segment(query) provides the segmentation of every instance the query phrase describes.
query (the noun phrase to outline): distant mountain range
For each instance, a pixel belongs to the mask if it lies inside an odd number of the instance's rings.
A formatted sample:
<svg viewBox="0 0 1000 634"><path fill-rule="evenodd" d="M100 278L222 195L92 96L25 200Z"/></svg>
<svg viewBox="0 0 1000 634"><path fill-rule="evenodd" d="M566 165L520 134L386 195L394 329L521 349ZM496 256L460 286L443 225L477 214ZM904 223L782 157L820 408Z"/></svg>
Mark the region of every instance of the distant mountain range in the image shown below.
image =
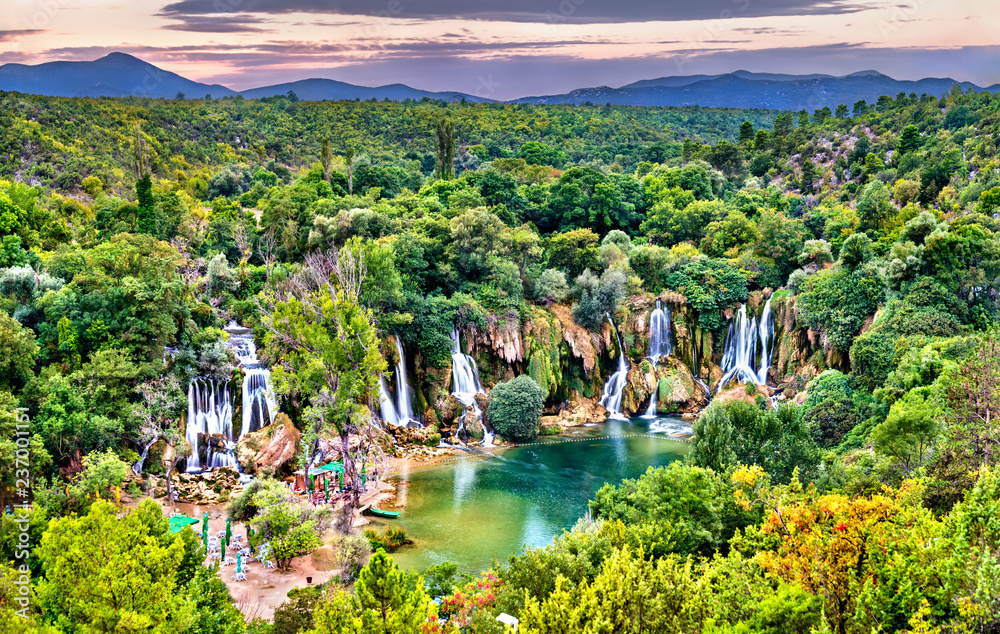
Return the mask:
<svg viewBox="0 0 1000 634"><path fill-rule="evenodd" d="M946 78L928 78L915 81L900 81L874 71L863 71L840 77L822 74L790 75L738 71L728 74L712 75L669 76L635 82L618 88L606 87L583 88L559 95L524 97L511 102L533 104L607 104L641 106L690 106L798 110L835 109L840 103L851 107L858 100L873 102L883 95L895 96L901 92L942 96L957 83L964 89L1000 91L1000 84L984 88ZM124 53L112 53L93 62L53 62L36 65L10 64L0 66L0 90L61 97L138 96L170 99L182 94L188 98L241 96L252 99L295 93L301 100L418 100L425 97L436 100L484 102L489 100L458 92L434 92L415 89L403 84L368 87L327 79L309 79L237 92L220 85L195 82Z"/></svg>
<svg viewBox="0 0 1000 634"><path fill-rule="evenodd" d="M897 80L870 69L840 77L819 74L799 76L757 73L742 71L721 75L672 76L636 82L619 88L601 87L580 89L561 95L528 97L515 100L516 103L548 104L606 104L641 106L692 106L815 111L826 106L834 110L840 103L852 107L859 99L872 103L883 95L895 96L901 93L929 94L939 98L957 84L964 89L988 90L995 93L1000 91L1000 84L985 88L947 78L927 78L915 81Z"/></svg>

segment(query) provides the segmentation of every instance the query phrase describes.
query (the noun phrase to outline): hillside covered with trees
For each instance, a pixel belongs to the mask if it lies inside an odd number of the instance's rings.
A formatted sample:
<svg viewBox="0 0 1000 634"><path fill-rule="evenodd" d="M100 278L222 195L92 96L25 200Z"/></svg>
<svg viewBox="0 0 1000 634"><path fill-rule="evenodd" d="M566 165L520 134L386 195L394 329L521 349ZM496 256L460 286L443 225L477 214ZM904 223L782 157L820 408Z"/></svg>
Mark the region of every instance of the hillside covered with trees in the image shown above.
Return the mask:
<svg viewBox="0 0 1000 634"><path fill-rule="evenodd" d="M25 467L18 463L17 423L31 421L31 618L12 631L91 631L317 632L499 632L498 613L516 615L524 632L995 632L1000 626L997 442L1000 232L1000 97L956 90L942 99L905 94L808 113L626 107L364 102L304 103L291 98L164 101L63 99L0 94L0 428L0 504L15 504ZM362 478L351 453L396 454L414 442L378 422L379 378L409 367L421 444L453 438L474 445L488 427L507 440L525 440L571 418L593 416L607 378L627 359L621 414L644 411L697 414L689 457L596 493L590 517L543 549L525 549L476 578L461 579L446 565L412 576L363 542L341 583L293 596L272 623L243 621L190 530L170 535L157 505L139 499L170 496L172 473L193 457L184 435L188 387L194 377L239 378L226 327L234 321L251 329L282 398L283 428L298 439L294 456L266 468L246 463L260 484L231 499L230 514L288 538L289 554L310 552L335 520L303 510L268 483L308 463L320 442L343 457L347 480ZM730 377L727 354L740 320L761 324L774 321L768 361L756 378ZM468 352L482 377L481 424L465 424L451 382L455 352ZM19 524L5 514L0 531L2 621L15 623ZM650 316L658 300L671 311L673 350L663 365L648 362ZM123 493L138 504L119 519L110 501ZM128 602L118 600L119 581L133 589ZM84 597L81 578L103 580ZM93 535L103 535L102 556L94 555Z"/></svg>

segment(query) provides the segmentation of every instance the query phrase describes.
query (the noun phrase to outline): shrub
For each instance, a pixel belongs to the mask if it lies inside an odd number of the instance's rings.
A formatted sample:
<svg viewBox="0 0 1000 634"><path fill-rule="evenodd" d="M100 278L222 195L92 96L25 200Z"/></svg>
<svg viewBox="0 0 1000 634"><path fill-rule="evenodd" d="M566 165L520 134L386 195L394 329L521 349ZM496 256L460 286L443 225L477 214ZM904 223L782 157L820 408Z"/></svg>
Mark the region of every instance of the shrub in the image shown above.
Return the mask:
<svg viewBox="0 0 1000 634"><path fill-rule="evenodd" d="M364 529L363 534L373 551L380 549L390 552L394 552L404 545L411 544L412 540L407 537L405 527L387 526L380 535L375 529Z"/></svg>
<svg viewBox="0 0 1000 634"><path fill-rule="evenodd" d="M573 307L573 317L578 324L590 330L598 330L603 322L606 314L614 314L626 295L626 286L627 280L625 274L618 270L608 270L598 279L591 271L587 270L575 279L581 299Z"/></svg>
<svg viewBox="0 0 1000 634"><path fill-rule="evenodd" d="M529 440L535 437L538 431L538 421L542 410L544 395L540 387L530 376L522 375L508 382L498 384L491 391L490 402L487 412L487 419L497 433L506 438L517 440Z"/></svg>
<svg viewBox="0 0 1000 634"><path fill-rule="evenodd" d="M546 269L540 276L535 287L535 296L538 301L543 302L551 302L558 303L563 301L569 295L569 287L565 275L562 271L555 269Z"/></svg>
<svg viewBox="0 0 1000 634"><path fill-rule="evenodd" d="M803 417L818 445L822 447L830 447L839 444L845 434L855 427L860 420L853 402L853 392L847 376L836 370L826 370L811 381L807 387L807 397L803 407Z"/></svg>

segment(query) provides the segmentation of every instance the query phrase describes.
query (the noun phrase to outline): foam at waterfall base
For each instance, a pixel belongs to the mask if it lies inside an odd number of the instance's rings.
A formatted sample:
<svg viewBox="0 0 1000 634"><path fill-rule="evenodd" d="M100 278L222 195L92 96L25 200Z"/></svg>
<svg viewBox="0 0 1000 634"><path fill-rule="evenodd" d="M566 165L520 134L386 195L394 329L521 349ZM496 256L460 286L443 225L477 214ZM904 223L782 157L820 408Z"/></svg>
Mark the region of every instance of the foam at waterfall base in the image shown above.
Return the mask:
<svg viewBox="0 0 1000 634"><path fill-rule="evenodd" d="M686 437L691 436L693 432L691 425L682 419L674 418L659 418L649 424L648 432L654 434L663 434L678 437Z"/></svg>

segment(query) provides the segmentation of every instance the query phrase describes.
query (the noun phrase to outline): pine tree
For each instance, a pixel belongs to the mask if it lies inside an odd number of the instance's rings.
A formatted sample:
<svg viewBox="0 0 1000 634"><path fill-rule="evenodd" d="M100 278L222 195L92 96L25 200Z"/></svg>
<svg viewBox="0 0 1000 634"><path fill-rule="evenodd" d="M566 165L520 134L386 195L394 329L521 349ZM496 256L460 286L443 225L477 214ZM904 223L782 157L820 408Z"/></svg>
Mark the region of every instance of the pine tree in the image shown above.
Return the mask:
<svg viewBox="0 0 1000 634"><path fill-rule="evenodd" d="M810 159L805 159L802 166L802 173L800 185L800 192L804 194L809 194L814 193L814 183L817 179L818 173L814 164Z"/></svg>
<svg viewBox="0 0 1000 634"><path fill-rule="evenodd" d="M320 157L323 170L323 177L325 181L329 182L332 174L332 169L333 155L331 145L329 139L324 139L322 144L321 155Z"/></svg>
<svg viewBox="0 0 1000 634"><path fill-rule="evenodd" d="M360 619L361 631L373 634L417 634L430 613L431 602L424 590L423 580L419 578L413 588L390 556L380 549L374 554L360 574L355 586L355 594L361 610Z"/></svg>
<svg viewBox="0 0 1000 634"><path fill-rule="evenodd" d="M745 146L749 144L753 141L755 132L752 124L748 121L744 121L740 126L739 135L739 144Z"/></svg>

